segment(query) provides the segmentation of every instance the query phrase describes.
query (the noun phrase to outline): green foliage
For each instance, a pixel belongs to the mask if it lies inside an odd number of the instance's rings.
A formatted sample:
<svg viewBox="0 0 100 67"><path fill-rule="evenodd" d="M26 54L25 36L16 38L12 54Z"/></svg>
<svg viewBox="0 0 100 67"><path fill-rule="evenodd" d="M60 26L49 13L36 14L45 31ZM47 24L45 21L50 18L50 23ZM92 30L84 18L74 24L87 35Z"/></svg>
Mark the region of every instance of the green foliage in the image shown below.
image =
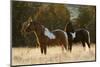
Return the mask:
<svg viewBox="0 0 100 67"><path fill-rule="evenodd" d="M42 23L46 26L53 30L54 29L59 28L64 29L64 25L65 25L68 20L69 22L69 15L70 17L69 12L65 6L61 4L57 5L58 4L42 4L39 8L39 9L36 14L34 18L36 19L33 19ZM56 26L55 27L55 25L56 25Z"/></svg>
<svg viewBox="0 0 100 67"><path fill-rule="evenodd" d="M95 8L96 7L90 6L81 6L79 9L80 12L79 17L80 27L86 27L88 23L89 24L93 18L94 20L95 18L95 13L96 15L95 11L96 13Z"/></svg>

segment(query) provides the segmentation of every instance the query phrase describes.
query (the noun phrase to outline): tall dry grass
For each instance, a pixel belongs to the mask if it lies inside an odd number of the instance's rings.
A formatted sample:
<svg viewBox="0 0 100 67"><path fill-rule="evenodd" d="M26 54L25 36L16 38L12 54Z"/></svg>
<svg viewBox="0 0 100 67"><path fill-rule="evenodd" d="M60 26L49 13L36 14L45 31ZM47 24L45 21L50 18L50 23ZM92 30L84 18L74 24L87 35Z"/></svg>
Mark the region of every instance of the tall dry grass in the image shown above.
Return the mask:
<svg viewBox="0 0 100 67"><path fill-rule="evenodd" d="M53 63L57 63L66 62L70 62L85 61L92 61L96 60L95 57L96 53L95 55L95 44L93 44L91 45L91 49L90 50L86 48L85 51L82 46L83 45L78 44L77 46L74 45L71 53L67 51L62 51L60 46L50 47L48 47L47 51L47 55L42 55L40 52L40 48L26 48L28 47L24 48L12 48L12 65L21 65L34 64L38 64Z"/></svg>

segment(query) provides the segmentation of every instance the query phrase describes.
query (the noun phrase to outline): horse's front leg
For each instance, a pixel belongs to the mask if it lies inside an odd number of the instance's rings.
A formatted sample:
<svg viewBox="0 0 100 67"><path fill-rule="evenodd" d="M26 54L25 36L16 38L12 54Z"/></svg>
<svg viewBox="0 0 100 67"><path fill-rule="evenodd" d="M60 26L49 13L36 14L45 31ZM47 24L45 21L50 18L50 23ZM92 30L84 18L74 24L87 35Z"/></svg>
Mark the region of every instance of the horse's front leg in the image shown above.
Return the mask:
<svg viewBox="0 0 100 67"><path fill-rule="evenodd" d="M72 42L70 40L68 43L68 49L71 53L72 49Z"/></svg>
<svg viewBox="0 0 100 67"><path fill-rule="evenodd" d="M40 47L41 51L41 54L45 54L46 56L47 52L47 46L43 44L42 46L42 43Z"/></svg>
<svg viewBox="0 0 100 67"><path fill-rule="evenodd" d="M40 46L41 54L43 54L43 46L42 45Z"/></svg>
<svg viewBox="0 0 100 67"><path fill-rule="evenodd" d="M68 34L68 49L71 53L72 49L72 45L73 39L71 34Z"/></svg>
<svg viewBox="0 0 100 67"><path fill-rule="evenodd" d="M72 49L72 43L73 41L71 37L69 37L68 40L68 49L71 53Z"/></svg>

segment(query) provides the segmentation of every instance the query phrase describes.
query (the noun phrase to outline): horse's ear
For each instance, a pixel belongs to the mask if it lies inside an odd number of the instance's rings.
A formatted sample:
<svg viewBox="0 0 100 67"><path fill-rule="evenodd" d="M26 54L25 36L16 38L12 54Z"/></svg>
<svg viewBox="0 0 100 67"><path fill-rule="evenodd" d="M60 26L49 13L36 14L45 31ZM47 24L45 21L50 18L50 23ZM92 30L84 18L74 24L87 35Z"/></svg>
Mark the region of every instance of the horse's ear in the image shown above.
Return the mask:
<svg viewBox="0 0 100 67"><path fill-rule="evenodd" d="M28 22L32 22L33 21L31 15L28 19Z"/></svg>

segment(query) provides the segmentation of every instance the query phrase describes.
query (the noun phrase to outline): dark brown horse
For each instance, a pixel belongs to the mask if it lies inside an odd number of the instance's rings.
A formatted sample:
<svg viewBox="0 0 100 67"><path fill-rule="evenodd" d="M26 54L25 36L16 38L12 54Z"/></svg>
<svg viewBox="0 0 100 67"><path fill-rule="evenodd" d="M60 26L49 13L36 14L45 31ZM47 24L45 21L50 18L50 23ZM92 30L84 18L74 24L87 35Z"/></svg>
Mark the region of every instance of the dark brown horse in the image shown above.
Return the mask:
<svg viewBox="0 0 100 67"><path fill-rule="evenodd" d="M34 32L35 36L36 34L37 41L41 49L41 53L46 55L47 51L47 46L52 44L56 44L61 45L64 50L64 47L67 51L68 38L66 32L64 32L64 31L59 29L55 30L51 31L53 32L49 31L49 29L45 27L40 23L38 22L33 21L35 22L30 22L27 24L26 25L28 26L24 26L28 28L21 27L25 29L23 30L29 32Z"/></svg>
<svg viewBox="0 0 100 67"><path fill-rule="evenodd" d="M84 29L80 28L82 29L78 29L74 30L74 29L71 22L70 22L66 25L65 30L68 35L68 44L69 42L68 47L68 51L69 49L71 53L72 47L72 43L74 43L81 42L84 48L85 48L86 45L85 44L86 42L88 46L90 49L90 35L88 30Z"/></svg>

